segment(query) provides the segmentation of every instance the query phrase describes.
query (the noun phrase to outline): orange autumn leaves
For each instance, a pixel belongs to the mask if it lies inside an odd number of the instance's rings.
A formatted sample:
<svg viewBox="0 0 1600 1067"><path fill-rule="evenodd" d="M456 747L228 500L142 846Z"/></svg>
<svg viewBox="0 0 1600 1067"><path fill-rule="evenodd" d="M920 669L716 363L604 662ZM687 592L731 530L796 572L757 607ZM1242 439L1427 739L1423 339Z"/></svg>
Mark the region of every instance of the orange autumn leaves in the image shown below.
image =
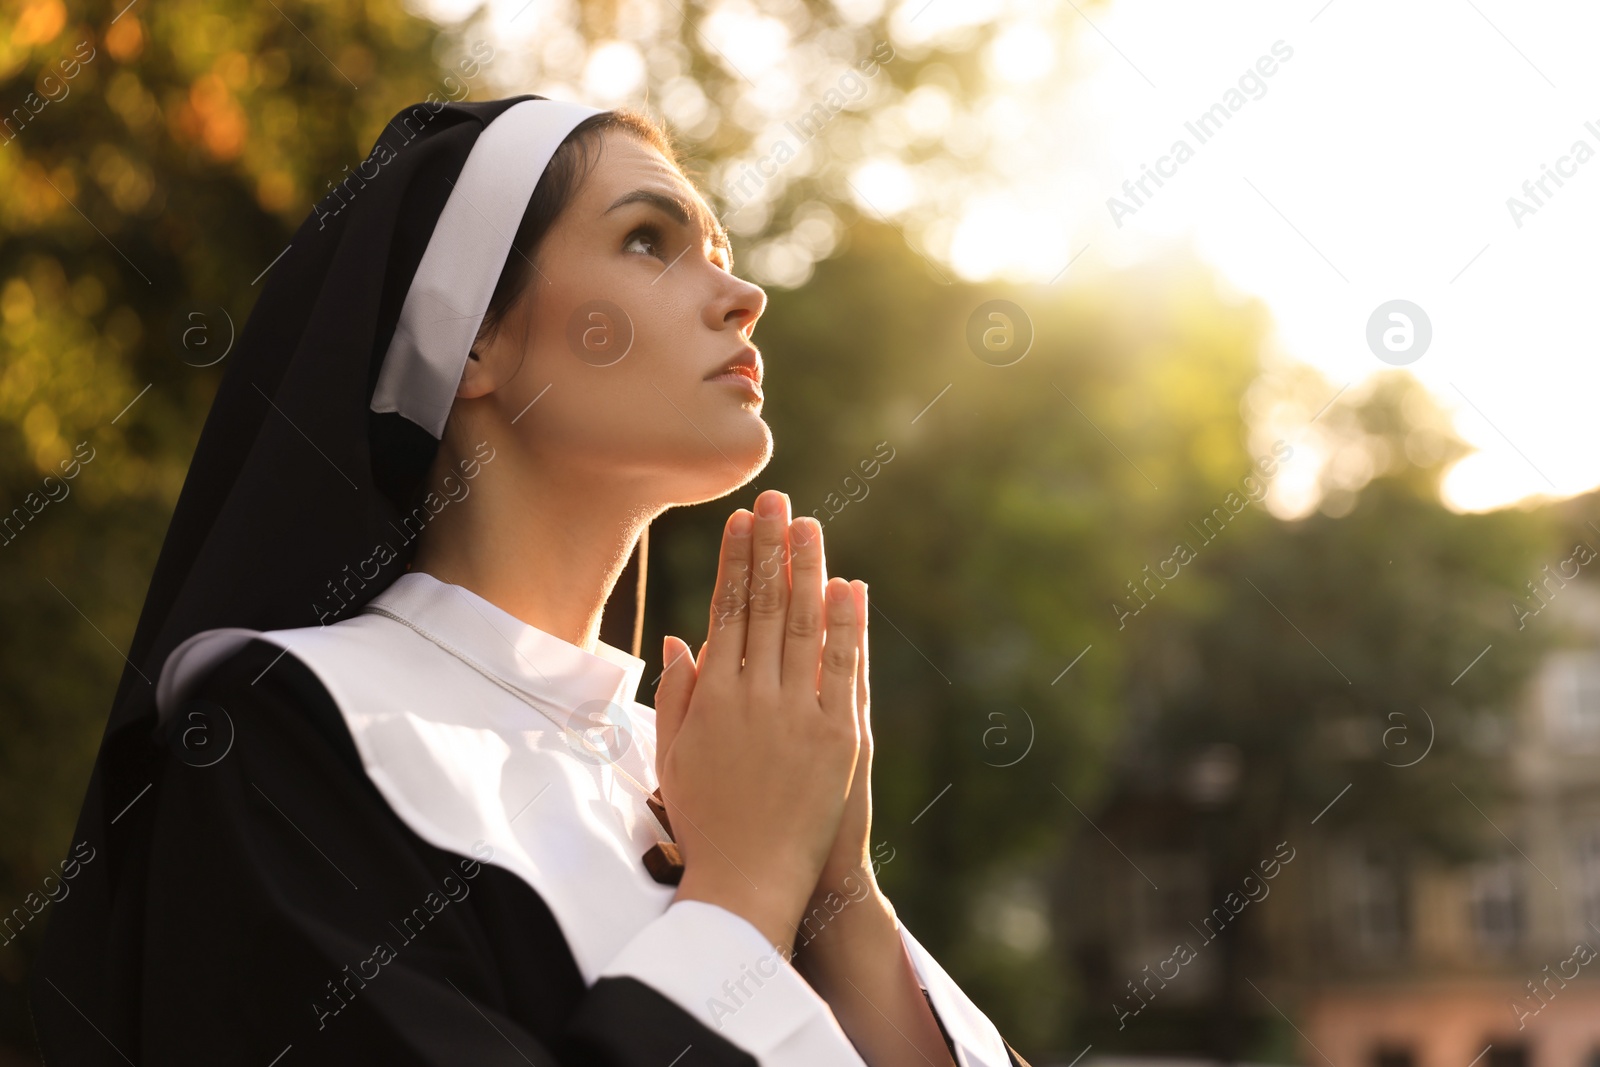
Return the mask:
<svg viewBox="0 0 1600 1067"><path fill-rule="evenodd" d="M65 28L67 13L65 5L59 0L34 0L24 5L17 17L11 36L12 49L22 49L52 41Z"/></svg>
<svg viewBox="0 0 1600 1067"><path fill-rule="evenodd" d="M248 75L249 61L242 53L232 52L219 56L211 71L196 79L182 104L171 112L170 124L175 138L202 146L212 158L220 162L236 159L243 151L249 126L244 110L231 90L243 84Z"/></svg>

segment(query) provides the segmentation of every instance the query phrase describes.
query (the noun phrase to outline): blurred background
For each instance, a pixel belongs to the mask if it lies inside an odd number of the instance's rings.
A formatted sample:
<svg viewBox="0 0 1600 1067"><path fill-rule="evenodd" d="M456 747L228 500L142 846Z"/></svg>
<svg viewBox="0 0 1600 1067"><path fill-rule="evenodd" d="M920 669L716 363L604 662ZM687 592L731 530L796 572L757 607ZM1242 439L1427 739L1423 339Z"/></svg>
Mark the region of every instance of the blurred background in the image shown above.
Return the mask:
<svg viewBox="0 0 1600 1067"><path fill-rule="evenodd" d="M1365 1067L1592 1067L1600 1063L1600 801L1600 453L1592 411L1600 124L1592 56L1600 12L1578 3L1177 0L460 0L411 7L374 0L3 0L0 86L0 1040L14 1063L38 1062L22 983L48 915L40 880L66 856L87 775L161 541L229 346L288 237L406 103L536 93L658 115L735 238L736 269L769 288L760 330L777 455L760 480L726 500L668 515L654 527L645 650L703 627L722 516L773 486L824 522L833 570L871 583L878 876L909 926L1034 1065L1237 1062ZM631 620L607 618L609 640L626 646Z"/></svg>

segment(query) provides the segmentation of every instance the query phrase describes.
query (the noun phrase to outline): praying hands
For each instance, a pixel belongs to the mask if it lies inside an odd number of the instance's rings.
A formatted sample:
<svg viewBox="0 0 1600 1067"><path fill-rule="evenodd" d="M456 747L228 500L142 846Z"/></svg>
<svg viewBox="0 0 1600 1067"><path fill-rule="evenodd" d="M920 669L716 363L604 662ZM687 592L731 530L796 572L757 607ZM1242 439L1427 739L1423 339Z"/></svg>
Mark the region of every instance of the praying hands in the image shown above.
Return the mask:
<svg viewBox="0 0 1600 1067"><path fill-rule="evenodd" d="M827 577L820 524L806 516L791 522L786 497L769 490L757 499L757 514L737 510L725 528L708 637L696 659L678 638L665 638L665 669L657 691L657 777L685 867L677 897L717 904L753 923L826 1000L851 1041L872 1066L951 1063L947 1047L902 943L893 908L877 887L869 857L871 762L865 584ZM796 930L819 910L830 917L826 928L795 953ZM843 909L826 907L829 899L849 898Z"/></svg>

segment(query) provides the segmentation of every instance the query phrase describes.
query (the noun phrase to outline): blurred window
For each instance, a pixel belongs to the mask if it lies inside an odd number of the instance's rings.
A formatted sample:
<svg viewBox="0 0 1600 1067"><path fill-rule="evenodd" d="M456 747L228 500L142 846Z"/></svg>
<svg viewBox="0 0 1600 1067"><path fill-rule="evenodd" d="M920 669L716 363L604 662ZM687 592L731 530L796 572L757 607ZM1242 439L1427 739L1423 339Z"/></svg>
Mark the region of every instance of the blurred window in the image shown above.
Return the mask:
<svg viewBox="0 0 1600 1067"><path fill-rule="evenodd" d="M1391 954L1403 947L1406 934L1406 896L1403 873L1398 862L1388 850L1367 846L1356 851L1349 870L1349 902L1357 943L1361 951L1372 954Z"/></svg>
<svg viewBox="0 0 1600 1067"><path fill-rule="evenodd" d="M1472 874L1470 896L1471 923L1474 935L1480 946L1488 950L1498 952L1516 948L1524 937L1526 919L1521 872L1517 865L1523 861L1516 857L1503 857L1496 861L1478 866Z"/></svg>
<svg viewBox="0 0 1600 1067"><path fill-rule="evenodd" d="M1587 925L1600 926L1600 826L1589 826L1577 834L1574 844L1575 861L1583 923ZM1596 1061L1590 1067L1600 1067L1600 1061Z"/></svg>
<svg viewBox="0 0 1600 1067"><path fill-rule="evenodd" d="M1592 652L1566 652L1553 654L1547 669L1548 699L1548 720L1554 739L1591 745L1600 742L1600 655Z"/></svg>
<svg viewBox="0 0 1600 1067"><path fill-rule="evenodd" d="M1497 1044L1491 1044L1483 1061L1484 1067L1528 1067L1530 1058L1528 1046L1521 1044Z"/></svg>
<svg viewBox="0 0 1600 1067"><path fill-rule="evenodd" d="M1403 1047L1383 1046L1374 1051L1371 1060L1371 1067L1415 1067L1416 1059L1414 1051L1410 1046Z"/></svg>

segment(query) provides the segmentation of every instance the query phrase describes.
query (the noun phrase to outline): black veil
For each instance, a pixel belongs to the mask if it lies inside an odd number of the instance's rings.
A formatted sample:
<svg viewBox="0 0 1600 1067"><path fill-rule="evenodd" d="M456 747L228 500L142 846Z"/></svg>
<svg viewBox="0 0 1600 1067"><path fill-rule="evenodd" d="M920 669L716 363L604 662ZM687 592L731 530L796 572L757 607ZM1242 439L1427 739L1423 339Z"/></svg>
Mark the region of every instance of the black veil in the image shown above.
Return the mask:
<svg viewBox="0 0 1600 1067"><path fill-rule="evenodd" d="M516 103L543 98L524 95L500 100L412 105L391 118L366 162L317 206L267 273L263 288L223 374L156 564L72 839L93 849L68 895L55 905L31 979L30 998L46 1061L76 1064L127 1062L123 1051L139 1048L146 858L166 754L156 734L155 682L170 651L196 632L219 627L294 628L319 622L318 606L343 605L320 621L348 617L406 570L415 543L402 537L401 518L416 507L439 441L399 412L373 412L369 406L414 275L470 152L488 124ZM368 564L381 541L399 551L372 578ZM636 598L629 580L620 580L613 601Z"/></svg>

